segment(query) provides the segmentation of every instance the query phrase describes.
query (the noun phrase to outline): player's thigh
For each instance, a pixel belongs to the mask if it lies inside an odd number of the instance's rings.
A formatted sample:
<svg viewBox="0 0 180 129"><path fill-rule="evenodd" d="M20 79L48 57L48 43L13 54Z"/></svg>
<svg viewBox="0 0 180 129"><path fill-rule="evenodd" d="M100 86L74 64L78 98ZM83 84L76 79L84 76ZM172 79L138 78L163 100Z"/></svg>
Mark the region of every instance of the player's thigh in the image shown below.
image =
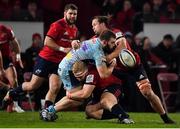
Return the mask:
<svg viewBox="0 0 180 129"><path fill-rule="evenodd" d="M102 94L100 102L101 106L105 109L110 110L114 105L118 103L118 101L116 97L111 93L110 92L106 92Z"/></svg>
<svg viewBox="0 0 180 129"><path fill-rule="evenodd" d="M117 99L115 95L109 92L104 92L101 97L101 101L105 101L111 103L117 103Z"/></svg>
<svg viewBox="0 0 180 129"><path fill-rule="evenodd" d="M121 85L119 84L113 84L111 85L107 87L106 86L106 90L105 88L101 96L101 101L103 101L114 104L117 103L119 96L120 98L121 92Z"/></svg>

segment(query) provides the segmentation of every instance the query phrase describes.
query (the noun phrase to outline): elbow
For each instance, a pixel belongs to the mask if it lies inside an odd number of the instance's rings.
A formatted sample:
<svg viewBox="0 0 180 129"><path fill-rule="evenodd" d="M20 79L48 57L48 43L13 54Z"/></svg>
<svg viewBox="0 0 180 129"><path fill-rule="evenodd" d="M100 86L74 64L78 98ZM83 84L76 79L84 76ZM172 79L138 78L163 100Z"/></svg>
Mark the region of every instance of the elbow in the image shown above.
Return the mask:
<svg viewBox="0 0 180 129"><path fill-rule="evenodd" d="M81 95L81 99L87 99L90 95L90 94L85 92Z"/></svg>

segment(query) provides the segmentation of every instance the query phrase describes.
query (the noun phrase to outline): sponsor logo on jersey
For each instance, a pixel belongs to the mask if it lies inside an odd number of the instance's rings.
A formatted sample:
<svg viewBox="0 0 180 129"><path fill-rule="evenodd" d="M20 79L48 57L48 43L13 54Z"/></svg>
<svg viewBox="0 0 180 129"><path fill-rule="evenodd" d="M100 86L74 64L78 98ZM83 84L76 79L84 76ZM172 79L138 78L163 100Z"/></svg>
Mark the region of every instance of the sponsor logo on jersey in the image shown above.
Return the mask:
<svg viewBox="0 0 180 129"><path fill-rule="evenodd" d="M82 48L84 52L85 51L88 49L86 44L83 44Z"/></svg>
<svg viewBox="0 0 180 129"><path fill-rule="evenodd" d="M71 59L72 57L72 55L70 51L66 56L66 59Z"/></svg>
<svg viewBox="0 0 180 129"><path fill-rule="evenodd" d="M143 79L144 77L145 76L141 74L139 77L139 79Z"/></svg>
<svg viewBox="0 0 180 129"><path fill-rule="evenodd" d="M94 80L94 75L88 75L86 78L86 83L92 83Z"/></svg>
<svg viewBox="0 0 180 129"><path fill-rule="evenodd" d="M35 72L36 74L40 74L41 72L40 68L39 70L38 68Z"/></svg>
<svg viewBox="0 0 180 129"><path fill-rule="evenodd" d="M123 36L122 32L118 32L114 35L116 35L116 39Z"/></svg>
<svg viewBox="0 0 180 129"><path fill-rule="evenodd" d="M64 35L68 35L68 34L67 30L64 34Z"/></svg>

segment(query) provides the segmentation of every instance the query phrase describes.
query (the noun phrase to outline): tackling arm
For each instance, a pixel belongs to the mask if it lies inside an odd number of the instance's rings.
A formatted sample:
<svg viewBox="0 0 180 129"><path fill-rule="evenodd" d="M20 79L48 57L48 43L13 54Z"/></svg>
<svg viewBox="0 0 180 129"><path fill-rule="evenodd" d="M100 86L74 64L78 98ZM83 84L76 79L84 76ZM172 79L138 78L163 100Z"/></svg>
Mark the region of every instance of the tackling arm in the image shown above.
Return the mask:
<svg viewBox="0 0 180 129"><path fill-rule="evenodd" d="M95 87L95 85L85 84L84 84L83 88L80 90L76 92L71 93L67 92L67 97L74 100L83 100L89 97L92 93Z"/></svg>
<svg viewBox="0 0 180 129"><path fill-rule="evenodd" d="M127 42L125 38L126 37L122 37L118 39L117 38L116 43L117 47L116 48L112 53L106 56L107 63L108 62L112 60L112 59L118 57L119 54L122 49L127 48L126 42Z"/></svg>
<svg viewBox="0 0 180 129"><path fill-rule="evenodd" d="M101 65L99 66L97 66L97 70L99 74L99 75L101 78L105 78L109 77L112 73L112 70L113 72L115 65L116 67L116 60L114 59L113 58L110 62L109 60L110 64L109 62L110 66L109 64L108 68L105 62Z"/></svg>

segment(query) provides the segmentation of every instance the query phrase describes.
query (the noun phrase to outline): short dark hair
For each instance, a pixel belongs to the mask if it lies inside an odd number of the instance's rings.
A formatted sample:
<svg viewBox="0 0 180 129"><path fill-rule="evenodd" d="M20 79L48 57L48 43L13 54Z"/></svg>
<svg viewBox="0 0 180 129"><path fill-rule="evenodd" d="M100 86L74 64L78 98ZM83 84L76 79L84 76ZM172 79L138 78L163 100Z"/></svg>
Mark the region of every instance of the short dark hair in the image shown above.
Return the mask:
<svg viewBox="0 0 180 129"><path fill-rule="evenodd" d="M116 38L116 35L110 30L106 30L102 32L99 37L101 39L99 40L104 40L109 41L111 37L112 38Z"/></svg>
<svg viewBox="0 0 180 129"><path fill-rule="evenodd" d="M94 16L92 20L97 19L99 23L104 23L107 27L109 24L109 20L107 16Z"/></svg>
<svg viewBox="0 0 180 129"><path fill-rule="evenodd" d="M173 38L171 34L167 34L165 35L164 35L163 39L172 40L173 40Z"/></svg>
<svg viewBox="0 0 180 129"><path fill-rule="evenodd" d="M74 4L67 4L64 9L64 11L66 11L70 9L74 10L78 10L78 7Z"/></svg>

